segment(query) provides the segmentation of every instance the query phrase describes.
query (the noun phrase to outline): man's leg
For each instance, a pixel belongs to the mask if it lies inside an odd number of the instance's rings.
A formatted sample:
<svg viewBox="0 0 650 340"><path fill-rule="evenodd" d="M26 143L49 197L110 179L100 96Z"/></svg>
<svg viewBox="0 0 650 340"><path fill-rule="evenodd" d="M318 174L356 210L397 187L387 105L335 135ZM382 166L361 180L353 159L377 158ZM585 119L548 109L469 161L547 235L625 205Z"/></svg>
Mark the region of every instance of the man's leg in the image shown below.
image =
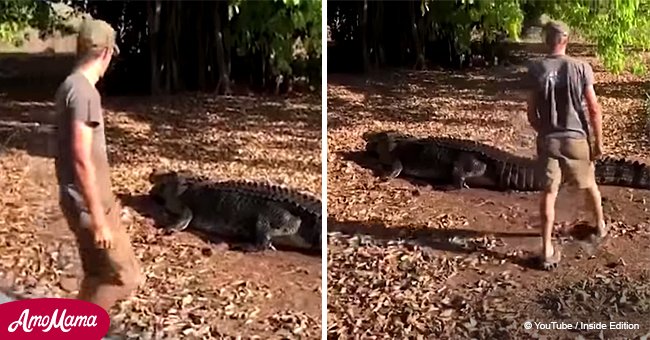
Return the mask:
<svg viewBox="0 0 650 340"><path fill-rule="evenodd" d="M559 262L559 252L555 250L552 241L552 235L555 218L555 205L562 179L562 173L559 160L551 156L557 153L558 143L554 140L548 141L540 141L538 145L538 157L540 169L540 175L543 177L545 185L540 198L540 207L542 246L542 258L545 262L544 266L546 267L546 263L553 264Z"/></svg>
<svg viewBox="0 0 650 340"><path fill-rule="evenodd" d="M561 181L561 173L558 160L550 158L546 162L546 174L547 184L542 193L540 204L540 214L542 225L542 241L543 255L545 259L553 259L555 252L552 242L552 235L555 218L555 205L558 194Z"/></svg>
<svg viewBox="0 0 650 340"><path fill-rule="evenodd" d="M601 194L597 185L593 185L585 190L586 195L587 199L590 203L590 207L594 215L595 220L597 225L597 232L598 237L605 237L607 233L607 229L605 221L604 216L602 205L602 199Z"/></svg>
<svg viewBox="0 0 650 340"><path fill-rule="evenodd" d="M552 234L555 217L555 205L557 197L557 191L549 190L545 190L542 195L540 205L540 214L542 222L542 247L544 258L552 258L554 254L554 250L552 242Z"/></svg>
<svg viewBox="0 0 650 340"><path fill-rule="evenodd" d="M108 221L111 225L114 242L112 249L104 250L95 247L93 235L88 228L90 216L86 213L75 214L69 210L67 214L71 223L71 227L77 238L84 274L79 292L78 299L94 303L109 311L117 301L126 298L138 287L142 280L140 266L131 246L128 234L120 222L120 206L116 203L107 216Z"/></svg>
<svg viewBox="0 0 650 340"><path fill-rule="evenodd" d="M585 202L593 217L597 227L597 232L599 237L604 237L607 232L602 205L602 198L595 177L595 164L590 158L590 150L589 145L586 139L569 139L564 143L562 152L567 158L563 166L563 170L580 191L584 191Z"/></svg>

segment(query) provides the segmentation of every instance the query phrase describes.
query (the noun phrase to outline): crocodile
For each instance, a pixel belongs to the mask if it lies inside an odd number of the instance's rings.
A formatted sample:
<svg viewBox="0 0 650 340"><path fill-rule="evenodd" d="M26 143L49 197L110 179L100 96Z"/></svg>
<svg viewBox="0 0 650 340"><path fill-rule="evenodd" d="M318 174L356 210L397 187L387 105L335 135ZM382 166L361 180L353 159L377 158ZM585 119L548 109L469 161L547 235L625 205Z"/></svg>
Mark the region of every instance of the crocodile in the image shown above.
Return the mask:
<svg viewBox="0 0 650 340"><path fill-rule="evenodd" d="M322 225L321 201L314 196L302 193L297 190L274 184L241 180L213 181L203 177L193 176L189 172L163 171L155 170L149 175L149 180L153 185L149 192L150 197L156 202L164 206L165 213L172 217L172 221L162 227L169 232L181 231L189 228L205 232L211 235L234 238L244 241L241 249L248 251L276 250L275 245L282 245L314 251L321 251Z"/></svg>
<svg viewBox="0 0 650 340"><path fill-rule="evenodd" d="M378 159L383 168L389 167L391 171L383 171L382 178L387 180L401 176L411 177L450 184L457 189L473 187L480 187L502 191L541 191L544 185L543 179L539 172L536 159L519 156L489 145L470 140L447 137L434 137L418 138L411 135L394 131L365 132L363 138L366 142L365 152ZM598 184L620 186L641 189L650 189L650 167L637 161L605 157L595 161L596 180Z"/></svg>

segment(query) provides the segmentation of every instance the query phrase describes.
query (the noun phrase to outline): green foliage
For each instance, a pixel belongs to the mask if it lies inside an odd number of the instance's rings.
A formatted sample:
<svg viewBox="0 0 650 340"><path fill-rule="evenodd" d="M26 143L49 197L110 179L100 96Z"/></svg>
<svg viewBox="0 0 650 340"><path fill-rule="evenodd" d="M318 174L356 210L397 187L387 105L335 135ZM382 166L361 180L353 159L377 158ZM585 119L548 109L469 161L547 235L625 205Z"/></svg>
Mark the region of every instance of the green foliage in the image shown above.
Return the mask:
<svg viewBox="0 0 650 340"><path fill-rule="evenodd" d="M519 0L462 0L450 1L422 0L420 8L422 15L426 18L434 36L454 36L454 43L457 53L462 54L470 52L471 41L478 39L487 43L495 42L504 34L517 41L523 22L523 13Z"/></svg>
<svg viewBox="0 0 650 340"><path fill-rule="evenodd" d="M468 51L472 29L478 29L485 41L492 42L502 33L506 33L511 39L518 40L525 14L534 17L546 14L565 22L589 41L596 44L598 56L609 71L618 73L626 69L638 74L646 71L645 61L641 57L641 53L647 51L650 47L650 2L638 0L461 0L451 1L421 0L422 14L432 16L432 24L453 30L456 38L456 48L462 53Z"/></svg>
<svg viewBox="0 0 650 340"><path fill-rule="evenodd" d="M588 40L596 44L598 56L608 70L614 73L618 73L626 69L638 74L646 72L646 66L641 57L641 53L647 51L650 46L650 4L636 0L580 0L566 1L557 0L553 1L537 1L536 5L540 7L552 17L564 21Z"/></svg>
<svg viewBox="0 0 650 340"><path fill-rule="evenodd" d="M57 16L47 2L35 0L2 0L0 3L0 41L6 42L19 46L24 40L20 33L30 27L35 28L40 30L42 35L50 33L54 30L61 28L62 24L61 18Z"/></svg>
<svg viewBox="0 0 650 340"><path fill-rule="evenodd" d="M268 62L275 74L292 74L292 62L297 54L304 53L313 58L319 59L321 55L321 0L277 0L271 1L237 0L231 3L229 13L234 23L234 42L238 55L260 54L269 58Z"/></svg>
<svg viewBox="0 0 650 340"><path fill-rule="evenodd" d="M18 33L27 27L32 17L36 3L32 1L33 2L15 0L6 1L0 2L0 41L16 44L19 44L22 39L18 35Z"/></svg>

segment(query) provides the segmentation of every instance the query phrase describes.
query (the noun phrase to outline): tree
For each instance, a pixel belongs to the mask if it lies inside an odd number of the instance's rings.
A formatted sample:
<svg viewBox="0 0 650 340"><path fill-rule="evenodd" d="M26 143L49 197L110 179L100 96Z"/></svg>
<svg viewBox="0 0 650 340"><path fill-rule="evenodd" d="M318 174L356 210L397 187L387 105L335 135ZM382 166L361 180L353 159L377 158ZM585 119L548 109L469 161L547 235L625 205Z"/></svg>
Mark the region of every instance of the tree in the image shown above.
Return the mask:
<svg viewBox="0 0 650 340"><path fill-rule="evenodd" d="M635 72L645 72L644 62L638 57L650 46L650 38L647 34L650 28L650 4L637 0L461 0L449 1L427 0L416 0L403 2L377 1L368 2L329 1L328 20L336 46L345 46L351 50L359 50L359 57L362 61L363 69L370 69L370 59L366 55L379 51L394 51L378 64L397 65L409 64L416 68L422 68L427 62L454 67L465 67L478 58L489 64L505 55L500 43L506 38L517 41L525 18L538 17L544 14L567 23L589 41L596 44L598 55L608 70L617 73L625 69ZM382 26L384 34L376 34L377 29L368 28ZM380 13L379 7L390 15L369 15L373 13ZM397 35L389 31L405 32ZM349 43L359 47L350 48Z"/></svg>
<svg viewBox="0 0 650 340"><path fill-rule="evenodd" d="M266 1L244 0L212 1L107 1L65 0L66 4L107 22L116 28L122 53L105 77L103 84L108 90L115 89L130 93L145 92L160 94L188 90L212 91L222 95L230 93L233 82L240 82L279 93L290 91L293 80L305 78L312 85L320 85L321 74L321 0L272 0ZM52 30L57 22L50 6L61 2L35 0L12 0L0 2L0 40L20 42L20 30L29 27Z"/></svg>
<svg viewBox="0 0 650 340"><path fill-rule="evenodd" d="M36 0L4 0L0 2L0 41L13 44L19 46L24 42L24 37L20 34L27 28L31 27L39 29L42 36L52 33L55 30L69 31L69 27L64 25L64 18L55 12L48 2Z"/></svg>
<svg viewBox="0 0 650 340"><path fill-rule="evenodd" d="M641 53L646 52L650 45L650 4L636 0L614 0L602 1L590 0L570 1L566 2L557 0L544 3L538 0L545 8L545 12L564 21L583 35L588 40L596 44L597 52L605 67L610 71L617 73L627 69L635 73L643 73L647 71Z"/></svg>

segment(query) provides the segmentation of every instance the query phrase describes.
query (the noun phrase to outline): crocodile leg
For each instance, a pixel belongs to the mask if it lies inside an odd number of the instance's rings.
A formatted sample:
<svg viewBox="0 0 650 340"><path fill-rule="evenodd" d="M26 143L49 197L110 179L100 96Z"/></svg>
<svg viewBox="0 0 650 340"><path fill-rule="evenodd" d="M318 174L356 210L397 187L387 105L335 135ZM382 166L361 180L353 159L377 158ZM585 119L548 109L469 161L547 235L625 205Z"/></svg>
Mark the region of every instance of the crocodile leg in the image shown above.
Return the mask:
<svg viewBox="0 0 650 340"><path fill-rule="evenodd" d="M308 230L301 230L301 226L303 222L301 218L285 211L282 215L282 221L279 226L274 226L271 231L271 235L274 244L286 245L298 248L310 248L313 244L313 233Z"/></svg>
<svg viewBox="0 0 650 340"><path fill-rule="evenodd" d="M403 166L400 160L392 154L393 150L395 147L395 142L387 136L384 138L379 140L376 149L378 154L378 158L379 162L385 170L386 165L390 167L390 173L382 175L381 181L387 181L395 178L399 176L403 169Z"/></svg>
<svg viewBox="0 0 650 340"><path fill-rule="evenodd" d="M461 153L458 158L454 163L452 171L452 179L454 187L460 190L464 188L470 189L465 180L469 178L482 176L487 168L486 164L477 159L471 153Z"/></svg>
<svg viewBox="0 0 650 340"><path fill-rule="evenodd" d="M382 181L388 181L388 180L397 178L403 170L403 166L401 162L402 161L396 160L391 163L391 166L390 173L387 174L381 177Z"/></svg>
<svg viewBox="0 0 650 340"><path fill-rule="evenodd" d="M453 188L460 190L465 189L469 189L469 187L466 183L466 178L463 173L454 168L454 171L452 175L452 184Z"/></svg>
<svg viewBox="0 0 650 340"><path fill-rule="evenodd" d="M181 231L186 229L189 225L193 218L193 214L191 210L189 208L185 207L179 217L174 222L169 224L170 225L165 226L165 230L170 231Z"/></svg>
<svg viewBox="0 0 650 340"><path fill-rule="evenodd" d="M248 252L258 252L266 250L271 250L276 251L275 247L271 244L271 225L267 218L262 217L257 219L255 226L254 240L253 243L247 243L241 247L243 251Z"/></svg>
<svg viewBox="0 0 650 340"><path fill-rule="evenodd" d="M166 195L170 198L166 200L164 206L166 211L177 217L177 219L163 228L168 231L182 231L188 227L193 218L193 214L191 210L180 201L177 196Z"/></svg>

